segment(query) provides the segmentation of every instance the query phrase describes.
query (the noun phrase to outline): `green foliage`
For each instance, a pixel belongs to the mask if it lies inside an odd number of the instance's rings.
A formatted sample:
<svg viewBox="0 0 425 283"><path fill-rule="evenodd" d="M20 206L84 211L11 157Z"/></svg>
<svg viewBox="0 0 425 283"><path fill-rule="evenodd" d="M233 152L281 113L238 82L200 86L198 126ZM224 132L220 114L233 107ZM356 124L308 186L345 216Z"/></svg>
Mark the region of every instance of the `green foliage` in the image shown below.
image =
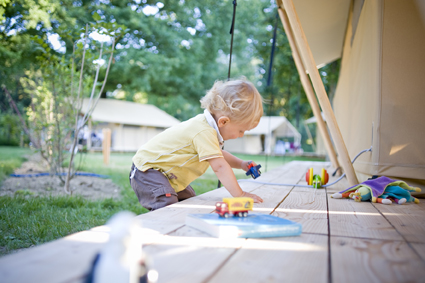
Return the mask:
<svg viewBox="0 0 425 283"><path fill-rule="evenodd" d="M24 75L22 71L37 63L33 61L34 56L44 52L55 54L48 40L49 35L57 33L65 48L67 57L72 53L72 45L80 29L88 22L102 23L107 30L109 25L124 25L128 28L118 42L117 52L105 92L114 96L119 85L124 92L123 99L132 100L140 93L148 93L148 103L153 103L179 118L186 119L193 116L199 112L199 99L212 85L215 79L227 79L228 56L230 47L230 26L233 8L232 1L169 1L163 5L152 1L60 1L52 0L37 4L34 11L27 9L31 0L20 0L6 5L5 22L7 26L2 37L9 45L13 40L11 30L17 30L13 37L24 42L20 49L16 43L3 53L10 54L7 65L20 65L15 73L18 77ZM252 43L263 30L252 25L252 21L262 23L263 9L271 2L264 0L240 1L237 9L232 66L232 76L244 75L255 81L256 68L255 51ZM31 41L31 35L37 35L44 43L43 49L35 48ZM164 99L183 98L183 104L163 103ZM27 62L19 50L26 50L31 57ZM155 12L150 14L144 10L149 8ZM51 10L47 9L46 3L50 4ZM188 110L187 103L193 105Z"/></svg>
<svg viewBox="0 0 425 283"><path fill-rule="evenodd" d="M56 65L47 65L35 72L27 72L27 77L21 78L21 84L26 92L31 93L32 99L31 107L27 108L28 121L31 126L33 136L37 142L37 146L43 156L48 162L54 173L58 173L57 168L61 168L63 162L65 158L64 153L65 146L70 142L73 121L73 112L74 106L69 103L67 94L70 76L69 68L62 61L56 61Z"/></svg>
<svg viewBox="0 0 425 283"><path fill-rule="evenodd" d="M18 116L10 113L10 110L9 113L0 112L0 145L18 146L20 144L22 132L22 128L21 123Z"/></svg>
<svg viewBox="0 0 425 283"><path fill-rule="evenodd" d="M60 30L60 27L72 25L76 22L62 9L61 3L64 1L54 0L45 0L41 1L27 0L18 0L10 1L4 0L0 2L0 50L0 70L1 84L7 87L10 91L13 98L21 112L24 113L24 108L30 104L31 96L24 92L20 84L20 78L25 76L26 71L32 69L38 69L38 63L36 57L41 51L33 46L32 37L37 36L43 39L44 43L49 46L48 36ZM5 96L0 95L0 108L7 107L8 103Z"/></svg>
<svg viewBox="0 0 425 283"><path fill-rule="evenodd" d="M86 24L90 22L87 62L92 62L99 49L95 39L98 34L119 35L112 67L102 97L106 97L153 104L181 120L185 120L201 112L199 100L217 79L227 79L231 36L229 33L233 11L232 0L216 1L211 0L191 1L122 1L116 0L102 1L46 0L42 1L26 0L9 1L3 0L0 4L0 26L0 61L5 63L0 66L0 77L7 78L2 83L8 88L21 111L30 105L31 95L22 88L21 78L29 76L27 71L34 72L53 55L69 62L75 41L80 38ZM299 80L286 36L276 15L276 5L274 1L264 0L240 0L237 7L234 37L231 76L236 77L243 75L254 82L269 103L265 108L266 115L285 115L300 131L303 120L313 115ZM320 72L331 99L335 89L339 70L339 61L322 68ZM277 41L272 71L273 75L272 86L267 86L273 30L277 20ZM49 39L55 34L63 48L55 50ZM0 95L0 108L7 109L7 100ZM84 75L93 76L94 68L88 68ZM76 57L75 71L81 64L81 57ZM100 72L99 81L104 80L104 72ZM76 47L81 49L82 41Z"/></svg>
<svg viewBox="0 0 425 283"><path fill-rule="evenodd" d="M162 6L149 3L132 6L127 12L126 16L118 18L119 8L105 9L105 16L121 21L131 30L117 46L120 53L111 74L109 84L111 89L121 84L120 93L126 93L122 99L133 100L138 93L148 93L148 102L157 106L169 113L182 120L187 119L200 112L199 100L217 79L227 79L228 63L228 57L230 49L230 36L229 32L233 9L232 1L205 1L171 1ZM256 68L255 51L251 43L261 30L252 25L253 20L260 22L263 17L262 7L269 5L268 1L242 1L238 4L235 31L232 64L232 77L243 75L255 81ZM143 9L149 6L153 9L157 9L157 13L151 15L143 13ZM117 91L109 93L112 96L116 95Z"/></svg>

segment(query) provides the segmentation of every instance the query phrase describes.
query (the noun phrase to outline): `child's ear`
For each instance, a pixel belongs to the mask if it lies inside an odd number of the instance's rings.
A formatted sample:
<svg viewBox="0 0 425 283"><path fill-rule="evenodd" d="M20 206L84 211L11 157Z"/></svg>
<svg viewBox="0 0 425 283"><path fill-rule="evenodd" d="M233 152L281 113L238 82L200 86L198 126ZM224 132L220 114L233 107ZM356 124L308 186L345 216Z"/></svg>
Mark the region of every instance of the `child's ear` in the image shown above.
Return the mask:
<svg viewBox="0 0 425 283"><path fill-rule="evenodd" d="M224 126L230 122L230 119L226 116L222 116L218 119L217 124L219 128Z"/></svg>

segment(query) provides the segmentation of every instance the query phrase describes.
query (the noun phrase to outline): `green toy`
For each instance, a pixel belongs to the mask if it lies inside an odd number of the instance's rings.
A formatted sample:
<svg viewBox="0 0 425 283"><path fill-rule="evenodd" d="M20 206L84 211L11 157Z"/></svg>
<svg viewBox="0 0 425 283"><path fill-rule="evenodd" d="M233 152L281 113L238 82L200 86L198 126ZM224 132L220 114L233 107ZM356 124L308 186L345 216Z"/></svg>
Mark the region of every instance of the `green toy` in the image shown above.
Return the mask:
<svg viewBox="0 0 425 283"><path fill-rule="evenodd" d="M316 174L313 174L313 168L311 168L307 171L306 176L306 178L307 184L312 186L317 189L317 188L321 188L323 185L327 184L329 180L329 176L327 172L323 167L320 175Z"/></svg>

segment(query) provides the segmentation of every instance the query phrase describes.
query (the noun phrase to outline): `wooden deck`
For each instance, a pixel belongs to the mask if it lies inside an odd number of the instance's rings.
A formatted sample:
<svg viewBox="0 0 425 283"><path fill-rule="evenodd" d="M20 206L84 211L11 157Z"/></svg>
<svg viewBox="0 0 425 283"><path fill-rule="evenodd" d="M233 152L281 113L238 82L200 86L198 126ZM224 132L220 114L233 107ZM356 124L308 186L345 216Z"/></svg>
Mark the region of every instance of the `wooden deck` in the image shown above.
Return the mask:
<svg viewBox="0 0 425 283"><path fill-rule="evenodd" d="M191 213L212 213L215 202L230 195L222 188L159 210L138 216L145 230L144 251L152 258L154 267L159 273L159 282L358 282L425 282L425 200L419 204L387 205L366 202L358 203L351 200L331 199L330 195L348 187L345 179L329 188L317 190L299 187L288 187L241 183L245 190L256 193L264 199L264 203L254 205L254 212L270 214L296 221L303 225L302 236L260 239L243 239L227 240L217 239L184 225L186 214ZM0 282L83 282L91 261L108 237L103 226L75 234L53 242L0 258ZM306 170L312 166L315 173L328 163L312 162L293 162L264 174L260 179L278 183L303 183Z"/></svg>

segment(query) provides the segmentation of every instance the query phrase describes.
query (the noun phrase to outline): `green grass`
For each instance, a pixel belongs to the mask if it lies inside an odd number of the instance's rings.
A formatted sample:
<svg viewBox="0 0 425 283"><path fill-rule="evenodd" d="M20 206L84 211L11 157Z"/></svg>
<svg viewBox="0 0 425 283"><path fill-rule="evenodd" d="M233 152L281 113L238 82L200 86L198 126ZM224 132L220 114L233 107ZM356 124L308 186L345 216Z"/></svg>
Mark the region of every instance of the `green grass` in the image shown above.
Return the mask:
<svg viewBox="0 0 425 283"><path fill-rule="evenodd" d="M96 226L102 225L114 214L120 211L129 209L124 202L107 199L100 201L88 201L79 196L77 197L69 197L65 196L57 197L42 197L44 198L32 197L27 198L24 196L20 195L14 197L4 196L0 198L0 237L1 254L5 254L13 250L18 249L26 248L60 238L76 232L89 229Z"/></svg>
<svg viewBox="0 0 425 283"><path fill-rule="evenodd" d="M0 146L0 185L4 179L13 172L15 168L19 168L24 161L26 160L25 156L32 153L29 148L23 148L4 146Z"/></svg>
<svg viewBox="0 0 425 283"><path fill-rule="evenodd" d="M122 198L118 200L108 199L93 201L84 199L78 196L50 197L33 197L30 191L20 190L14 197L4 196L0 197L0 255L5 255L15 250L29 247L54 240L76 232L89 229L104 224L114 214L123 210L127 210L139 215L148 211L141 207L129 183L128 177L131 165L131 159L134 153L112 153L109 165L103 165L103 157L101 153L89 153L82 155L81 171L106 175L110 176L114 183L121 187ZM0 182L16 168L20 167L26 156L33 153L30 149L14 147L0 147ZM241 160L254 160L257 164L261 164L263 173L267 171L293 160L315 160L311 158L295 157L274 157L243 155L237 155ZM217 178L210 168L206 173L191 184L198 195L217 188ZM235 170L237 179L248 178L242 170Z"/></svg>
<svg viewBox="0 0 425 283"><path fill-rule="evenodd" d="M119 200L107 199L95 201L87 200L79 196L47 197L32 197L29 191L21 190L16 193L14 197L4 196L0 197L0 255L5 255L16 249L26 248L54 240L76 232L89 229L104 224L114 214L120 211L127 210L139 215L148 211L139 204L128 182L128 175L131 164L131 154L112 154L110 166L103 165L103 158L101 154L85 154L84 159L84 165L80 170L100 174L109 175L115 183L122 187L122 198ZM0 176L4 177L12 173L15 168L19 168L26 157L23 156L34 153L29 149L25 149L14 147L0 147Z"/></svg>

